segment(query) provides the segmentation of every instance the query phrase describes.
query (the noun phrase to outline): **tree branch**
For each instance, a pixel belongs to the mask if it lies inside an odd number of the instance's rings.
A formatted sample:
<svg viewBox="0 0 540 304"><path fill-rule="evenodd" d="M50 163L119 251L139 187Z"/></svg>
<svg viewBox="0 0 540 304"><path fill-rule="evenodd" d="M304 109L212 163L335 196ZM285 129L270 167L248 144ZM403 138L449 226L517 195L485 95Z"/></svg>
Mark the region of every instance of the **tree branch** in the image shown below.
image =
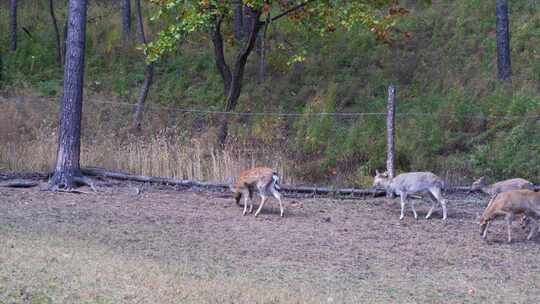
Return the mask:
<svg viewBox="0 0 540 304"><path fill-rule="evenodd" d="M238 54L236 58L231 80L231 86L227 96L225 111L228 112L235 108L241 89L241 84L243 77L245 67L247 60L255 45L260 27L265 23L260 21L261 11L252 9L248 6L246 6L251 19L250 31L249 36L242 49Z"/></svg>
<svg viewBox="0 0 540 304"><path fill-rule="evenodd" d="M318 0L308 0L291 8L279 14L271 19L270 22L272 22L281 18L287 15L292 12L297 10L303 7L312 2L316 1Z"/></svg>
<svg viewBox="0 0 540 304"><path fill-rule="evenodd" d="M230 69L226 62L224 54L223 43L223 39L221 33L221 25L223 18L218 16L215 22L215 27L211 31L211 39L214 46L214 53L216 65L223 80L224 84L224 94L227 95L230 89L231 82L231 78L232 78Z"/></svg>

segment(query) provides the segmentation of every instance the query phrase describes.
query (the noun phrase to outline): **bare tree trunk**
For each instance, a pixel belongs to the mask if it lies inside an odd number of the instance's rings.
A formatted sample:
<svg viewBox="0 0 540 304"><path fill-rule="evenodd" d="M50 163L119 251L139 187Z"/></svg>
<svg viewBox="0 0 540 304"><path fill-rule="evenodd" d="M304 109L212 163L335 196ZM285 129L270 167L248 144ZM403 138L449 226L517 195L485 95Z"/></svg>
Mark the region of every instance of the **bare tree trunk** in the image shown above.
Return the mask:
<svg viewBox="0 0 540 304"><path fill-rule="evenodd" d="M3 55L1 51L0 52L0 89L2 89L2 82L1 82L3 79Z"/></svg>
<svg viewBox="0 0 540 304"><path fill-rule="evenodd" d="M263 83L265 79L266 69L266 57L265 59L266 53L266 43L268 27L270 26L271 20L270 14L269 12L264 26L264 28L262 33L261 42L260 58L259 67L259 72L258 79L259 83Z"/></svg>
<svg viewBox="0 0 540 304"><path fill-rule="evenodd" d="M251 31L251 26L253 23L252 15L251 12L253 11L248 5L244 5L243 10L243 16L242 14L243 20L243 25L242 23L243 29L243 35L242 33L243 38L249 38Z"/></svg>
<svg viewBox="0 0 540 304"><path fill-rule="evenodd" d="M394 178L395 174L395 148L394 143L395 135L394 131L395 127L395 88L393 84L388 87L388 96L387 119L387 171L390 178Z"/></svg>
<svg viewBox="0 0 540 304"><path fill-rule="evenodd" d="M128 42L131 31L131 5L130 0L122 0L122 18L123 34L123 38L125 42Z"/></svg>
<svg viewBox="0 0 540 304"><path fill-rule="evenodd" d="M243 9L243 27L247 37L242 48L239 52L236 57L234 68L232 72L226 63L223 50L223 40L221 34L221 23L222 19L218 17L214 28L211 33L215 56L216 64L224 82L224 90L226 98L225 105L225 113L235 109L240 95L244 71L247 60L253 49L259 32L261 28L267 22L261 22L260 19L262 12L261 10L255 10L246 4ZM228 121L225 115L221 120L221 128L218 135L219 144L224 144L228 134ZM316 0L308 0L291 8L268 20L273 22L296 10L300 9L310 3Z"/></svg>
<svg viewBox="0 0 540 304"><path fill-rule="evenodd" d="M211 31L211 37L214 48L214 53L216 66L222 78L224 86L224 95L227 96L230 89L232 75L229 67L226 62L224 52L223 43L223 39L221 33L221 28L222 18L216 18L214 27Z"/></svg>
<svg viewBox="0 0 540 304"><path fill-rule="evenodd" d="M154 69L154 65L155 64L151 63L145 66L145 76L143 84L140 90L139 96L138 98L134 116L134 121L133 125L135 130L139 132L142 130L142 124L144 108L145 102L151 85L153 81Z"/></svg>
<svg viewBox="0 0 540 304"><path fill-rule="evenodd" d="M11 0L10 5L11 3L10 10L10 37L11 41L10 48L11 51L16 51L17 47L17 0Z"/></svg>
<svg viewBox="0 0 540 304"><path fill-rule="evenodd" d="M496 0L496 25L497 47L497 57L498 75L498 79L504 81L511 80L511 73L512 75L511 66L510 43L509 27L508 8L508 4L507 0Z"/></svg>
<svg viewBox="0 0 540 304"><path fill-rule="evenodd" d="M147 97L149 90L153 80L154 70L154 63L146 64L145 71L145 76L143 84L140 91L137 103L135 112L133 125L135 130L140 132L142 128L142 121L145 101ZM140 42L144 44L147 43L145 35L140 0L135 0L137 12L138 29L140 37Z"/></svg>
<svg viewBox="0 0 540 304"><path fill-rule="evenodd" d="M240 43L243 38L243 1L241 0L233 0L234 20L234 35L236 43Z"/></svg>
<svg viewBox="0 0 540 304"><path fill-rule="evenodd" d="M69 24L69 10L67 16L66 14L66 19L64 23L63 32L63 41L62 48L63 60L62 64L65 65L66 55L67 37L68 30Z"/></svg>
<svg viewBox="0 0 540 304"><path fill-rule="evenodd" d="M254 10L248 6L245 6L245 9L250 16L249 20L251 23L249 36L243 48L236 57L234 68L231 74L231 82L226 101L225 112L229 112L235 108L236 106L241 92L243 76L247 60L253 49L254 48L258 33L262 25L259 19L262 11ZM219 143L222 145L224 144L228 135L228 121L227 117L224 117L222 123L218 136Z"/></svg>
<svg viewBox="0 0 540 304"><path fill-rule="evenodd" d="M60 65L63 64L63 55L62 48L60 40L60 35L56 17L54 11L54 6L53 1L55 0L49 0L49 10L55 33L55 37L57 56L57 60Z"/></svg>
<svg viewBox="0 0 540 304"><path fill-rule="evenodd" d="M49 182L51 189L56 190L63 188L68 189L73 189L82 178L82 174L80 170L80 146L81 124L83 91L84 73L85 37L87 4L86 0L69 0L69 24L67 36L67 47L66 60L64 70L64 85L62 106L60 119L58 149L57 159L54 173Z"/></svg>

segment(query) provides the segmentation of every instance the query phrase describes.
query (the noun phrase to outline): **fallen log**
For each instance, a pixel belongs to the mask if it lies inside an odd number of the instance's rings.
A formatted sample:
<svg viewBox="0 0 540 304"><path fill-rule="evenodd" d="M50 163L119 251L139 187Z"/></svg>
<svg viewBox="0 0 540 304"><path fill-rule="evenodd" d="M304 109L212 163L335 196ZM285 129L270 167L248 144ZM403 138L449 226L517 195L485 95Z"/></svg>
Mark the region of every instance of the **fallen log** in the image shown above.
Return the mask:
<svg viewBox="0 0 540 304"><path fill-rule="evenodd" d="M4 187L21 188L29 188L37 186L39 183L35 181L27 180L15 179L17 180L12 180L7 182L1 183L0 182L0 187Z"/></svg>
<svg viewBox="0 0 540 304"><path fill-rule="evenodd" d="M121 180L170 185L179 186L190 188L194 187L219 190L223 191L229 189L229 184L221 183L202 182L190 180L168 178L137 175L133 175L128 173L114 171L110 171L100 168L91 167L93 168L83 168L82 170L83 174L90 176L102 177ZM281 191L287 196L287 194L302 194L305 196L313 196L317 195L330 196L347 196L351 197L358 196L380 196L385 195L385 191L376 189L359 189L351 188L335 189L327 187L311 187L303 186L281 185Z"/></svg>
<svg viewBox="0 0 540 304"><path fill-rule="evenodd" d="M134 175L126 173L112 171L108 171L100 168L83 168L82 170L83 174L91 176L103 177L122 180L134 181L146 183L153 183L171 185L181 186L188 187L195 187L223 189L228 189L230 185L222 183L199 182L190 180L175 179L171 178L155 177L138 175Z"/></svg>
<svg viewBox="0 0 540 304"><path fill-rule="evenodd" d="M100 168L92 167L82 169L83 174L91 176L102 177L114 179L140 182L179 186L190 188L198 188L211 189L225 191L229 189L229 184L221 183L202 182L190 180L168 178L137 175L122 172L110 171ZM346 188L336 189L328 187L317 187L286 185L281 185L281 191L285 196L292 197L297 197L301 196L305 197L314 196L331 196L344 198L351 197L360 197L369 196L376 197L383 196L387 193L384 190L372 188L361 189L357 188ZM452 193L462 192L466 193L470 191L471 187L467 186L457 186L444 189L445 192ZM540 185L535 186L536 191L540 191Z"/></svg>

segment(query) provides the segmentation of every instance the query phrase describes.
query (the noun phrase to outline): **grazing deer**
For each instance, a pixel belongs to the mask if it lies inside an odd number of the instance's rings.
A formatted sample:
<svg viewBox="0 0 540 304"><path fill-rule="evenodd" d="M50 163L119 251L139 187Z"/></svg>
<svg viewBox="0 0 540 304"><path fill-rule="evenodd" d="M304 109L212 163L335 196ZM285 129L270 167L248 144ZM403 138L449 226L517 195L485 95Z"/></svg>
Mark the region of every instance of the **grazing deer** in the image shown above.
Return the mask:
<svg viewBox="0 0 540 304"><path fill-rule="evenodd" d="M504 216L507 223L508 242L511 242L511 225L516 215L522 215L523 217L521 222L522 227L526 224L532 224L533 226L527 238L528 241L535 235L538 230L538 226L536 220L540 219L540 193L524 189L519 190L513 190L496 194L491 200L480 218L480 233L484 240L487 238L487 232L490 224L496 217Z"/></svg>
<svg viewBox="0 0 540 304"><path fill-rule="evenodd" d="M388 177L388 172L380 173L376 170L373 186L385 188L387 192L393 192L399 195L401 199L401 209L400 220L404 219L404 209L408 196L414 193L428 193L432 201L432 204L430 209L425 218L429 219L435 207L436 200L441 204L443 212L443 220L446 220L447 216L446 201L442 196L443 182L438 176L430 172L413 172L401 174L392 179ZM415 219L418 218L414 205L414 201L410 200L411 206Z"/></svg>
<svg viewBox="0 0 540 304"><path fill-rule="evenodd" d="M477 191L481 191L487 194L492 197L498 193L514 190L523 189L534 190L534 185L530 182L524 179L520 178L510 179L502 181L489 185L485 176L483 176L473 183L469 192Z"/></svg>
<svg viewBox="0 0 540 304"><path fill-rule="evenodd" d="M253 209L253 192L257 189L258 193L261 198L261 202L258 209L255 213L256 218L260 212L267 198L267 196L272 195L279 201L281 218L284 216L284 208L281 200L281 196L278 190L280 190L279 183L279 177L277 173L270 168L264 167L255 167L241 172L231 189L234 193L236 204L240 205L240 200L243 194L244 198L244 206L243 215L247 213L248 197L249 195L250 207L249 212L252 213Z"/></svg>

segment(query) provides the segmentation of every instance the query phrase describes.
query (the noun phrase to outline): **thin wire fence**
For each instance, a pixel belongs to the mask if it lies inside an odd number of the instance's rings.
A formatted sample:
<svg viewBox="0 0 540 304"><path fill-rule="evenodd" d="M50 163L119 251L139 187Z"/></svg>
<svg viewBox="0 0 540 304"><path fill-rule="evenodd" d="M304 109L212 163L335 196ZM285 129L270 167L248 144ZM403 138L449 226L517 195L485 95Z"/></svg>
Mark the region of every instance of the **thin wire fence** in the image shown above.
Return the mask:
<svg viewBox="0 0 540 304"><path fill-rule="evenodd" d="M386 113L378 112L359 113L327 112L286 113L266 112L226 112L148 104L145 109L142 135L129 129L135 104L90 98L84 100L81 162L83 166L101 167L141 175L158 176L226 183L230 183L240 171L249 167L261 165L273 167L282 174L284 183L300 185L324 185L330 187L370 186L372 172L385 166ZM540 115L512 116L454 115L450 113L420 113L398 112L396 120L397 171L413 171L428 170L440 175L451 185L463 185L469 183L475 172L474 162L461 154L449 155L447 150L457 150L482 130L487 121L506 119L510 121L540 120ZM50 171L56 156L59 99L18 98L9 100L0 98L2 110L0 116L0 169L15 170ZM229 123L229 135L225 147L218 145L217 135L225 117ZM452 128L466 135L461 142L443 129Z"/></svg>
<svg viewBox="0 0 540 304"><path fill-rule="evenodd" d="M214 115L241 116L268 116L289 117L312 116L325 116L348 117L375 116L382 116L386 117L387 113L385 112L308 112L304 113L286 112L229 112L213 110L208 110L169 106L150 104L145 106L146 109L155 110L165 110L183 113L196 113ZM540 119L540 115L497 115L469 114L460 114L461 117L476 119L506 119L510 120L519 119ZM399 112L394 115L403 117L410 116L426 116L449 117L455 117L457 114L449 113L446 114L442 113L412 112ZM135 107L135 104L126 102L95 100L88 100L87 103L98 104L107 104L128 107Z"/></svg>

